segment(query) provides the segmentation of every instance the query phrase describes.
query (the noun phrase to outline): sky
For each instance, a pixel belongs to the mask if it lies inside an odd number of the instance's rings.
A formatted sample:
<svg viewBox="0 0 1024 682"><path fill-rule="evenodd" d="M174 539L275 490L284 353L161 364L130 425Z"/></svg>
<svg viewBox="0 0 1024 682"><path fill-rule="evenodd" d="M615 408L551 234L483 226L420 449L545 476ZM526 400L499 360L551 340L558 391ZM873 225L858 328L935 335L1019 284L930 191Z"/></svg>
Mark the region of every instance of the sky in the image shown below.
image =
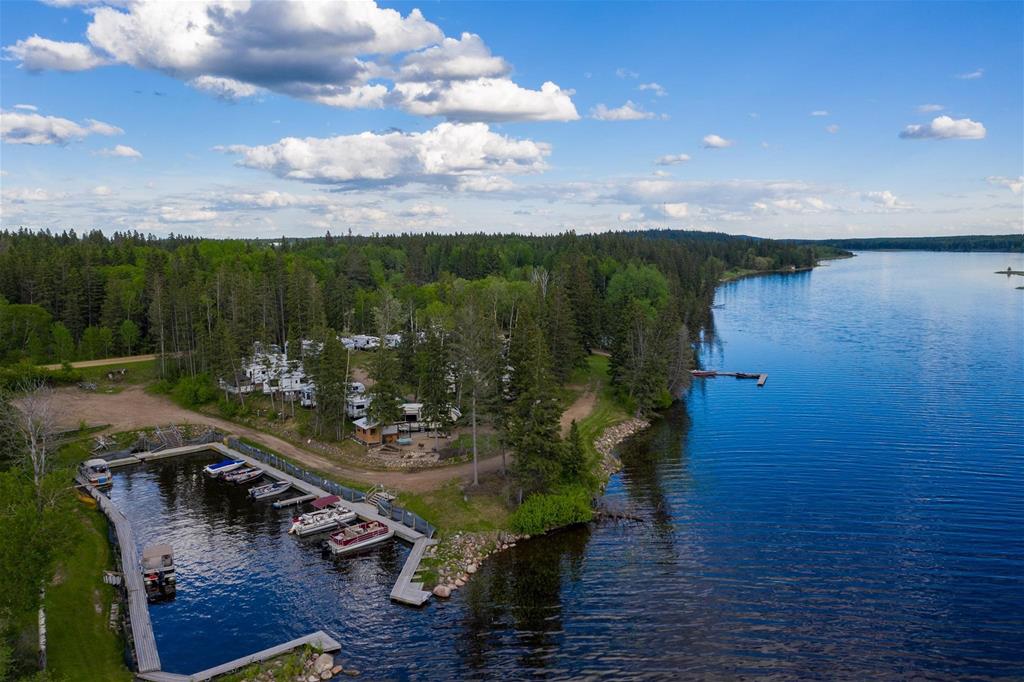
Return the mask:
<svg viewBox="0 0 1024 682"><path fill-rule="evenodd" d="M591 232L676 227L780 238L1024 233L1024 3L727 3L437 2L403 3L285 1L5 0L0 6L0 222L9 228L88 229L247 238L412 232Z"/></svg>

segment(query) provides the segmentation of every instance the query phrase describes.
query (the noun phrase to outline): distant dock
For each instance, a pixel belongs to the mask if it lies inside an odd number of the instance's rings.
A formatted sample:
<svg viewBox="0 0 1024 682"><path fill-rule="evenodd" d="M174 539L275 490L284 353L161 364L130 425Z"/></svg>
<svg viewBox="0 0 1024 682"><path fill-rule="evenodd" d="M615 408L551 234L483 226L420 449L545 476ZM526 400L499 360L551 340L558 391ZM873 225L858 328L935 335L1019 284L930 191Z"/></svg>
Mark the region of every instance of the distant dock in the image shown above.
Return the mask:
<svg viewBox="0 0 1024 682"><path fill-rule="evenodd" d="M1024 276L1024 271L1020 270L1014 270L1008 267L1006 270L1000 271L995 271L994 275L995 274L999 274L1009 276L1013 275Z"/></svg>
<svg viewBox="0 0 1024 682"><path fill-rule="evenodd" d="M691 370L692 376L696 378L714 378L722 376L728 376L743 379L757 379L757 387L763 387L766 383L768 377L768 373L734 372L726 372L714 370Z"/></svg>

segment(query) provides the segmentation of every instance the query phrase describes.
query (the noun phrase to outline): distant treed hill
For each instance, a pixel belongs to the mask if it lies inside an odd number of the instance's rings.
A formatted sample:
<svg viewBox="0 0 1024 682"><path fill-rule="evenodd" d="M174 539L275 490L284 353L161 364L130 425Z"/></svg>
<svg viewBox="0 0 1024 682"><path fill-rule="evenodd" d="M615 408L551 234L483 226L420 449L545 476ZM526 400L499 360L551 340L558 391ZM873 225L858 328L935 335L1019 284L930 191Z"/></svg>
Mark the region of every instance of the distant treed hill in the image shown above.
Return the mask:
<svg viewBox="0 0 1024 682"><path fill-rule="evenodd" d="M795 244L828 245L851 250L915 250L965 252L975 251L1024 253L1024 234L1012 234L1008 235L975 235L940 237L896 237L828 240L793 240Z"/></svg>

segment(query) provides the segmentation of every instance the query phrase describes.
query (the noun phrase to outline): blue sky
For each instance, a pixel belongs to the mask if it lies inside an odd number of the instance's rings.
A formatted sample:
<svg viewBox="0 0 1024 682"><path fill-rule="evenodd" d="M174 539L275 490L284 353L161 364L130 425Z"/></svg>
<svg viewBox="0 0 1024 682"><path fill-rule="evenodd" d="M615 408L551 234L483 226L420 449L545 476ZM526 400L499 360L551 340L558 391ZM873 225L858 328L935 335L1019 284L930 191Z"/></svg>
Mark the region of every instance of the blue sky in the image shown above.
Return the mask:
<svg viewBox="0 0 1024 682"><path fill-rule="evenodd" d="M592 231L670 226L777 237L807 237L1007 233L1024 231L1024 3L482 3L84 2L55 0L51 3L0 3L2 224L6 227L133 229L224 237L415 231Z"/></svg>

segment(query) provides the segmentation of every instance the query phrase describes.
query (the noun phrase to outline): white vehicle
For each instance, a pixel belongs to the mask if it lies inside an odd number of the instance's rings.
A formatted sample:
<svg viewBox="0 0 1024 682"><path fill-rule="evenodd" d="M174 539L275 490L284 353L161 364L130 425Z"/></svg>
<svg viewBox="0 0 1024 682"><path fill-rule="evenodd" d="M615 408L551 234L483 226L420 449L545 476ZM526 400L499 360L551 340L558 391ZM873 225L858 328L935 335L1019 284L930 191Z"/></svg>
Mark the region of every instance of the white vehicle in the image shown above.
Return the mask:
<svg viewBox="0 0 1024 682"><path fill-rule="evenodd" d="M85 480L91 485L102 487L112 485L112 478L107 460L96 458L85 461L81 466L79 471Z"/></svg>
<svg viewBox="0 0 1024 682"><path fill-rule="evenodd" d="M307 513L293 518L293 522L288 532L302 537L335 529L356 519L355 512L344 507L330 507Z"/></svg>

